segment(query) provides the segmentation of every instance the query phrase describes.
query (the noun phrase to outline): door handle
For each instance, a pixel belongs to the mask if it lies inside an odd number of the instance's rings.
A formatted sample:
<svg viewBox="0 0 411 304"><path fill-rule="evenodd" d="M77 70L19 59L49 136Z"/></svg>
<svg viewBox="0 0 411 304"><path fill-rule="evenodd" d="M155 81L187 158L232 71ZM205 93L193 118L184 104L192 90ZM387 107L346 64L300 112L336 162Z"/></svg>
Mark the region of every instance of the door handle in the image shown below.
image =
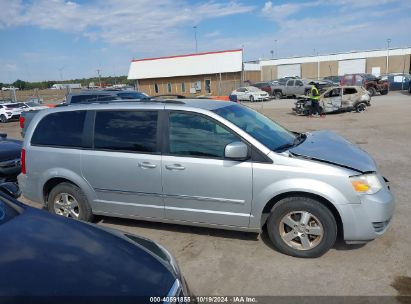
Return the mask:
<svg viewBox="0 0 411 304"><path fill-rule="evenodd" d="M171 170L185 170L185 167L180 164L175 164L173 165L167 165L166 166L165 165L166 169Z"/></svg>
<svg viewBox="0 0 411 304"><path fill-rule="evenodd" d="M152 169L157 167L156 165L148 162L140 162L139 161L138 166L142 168L147 168Z"/></svg>

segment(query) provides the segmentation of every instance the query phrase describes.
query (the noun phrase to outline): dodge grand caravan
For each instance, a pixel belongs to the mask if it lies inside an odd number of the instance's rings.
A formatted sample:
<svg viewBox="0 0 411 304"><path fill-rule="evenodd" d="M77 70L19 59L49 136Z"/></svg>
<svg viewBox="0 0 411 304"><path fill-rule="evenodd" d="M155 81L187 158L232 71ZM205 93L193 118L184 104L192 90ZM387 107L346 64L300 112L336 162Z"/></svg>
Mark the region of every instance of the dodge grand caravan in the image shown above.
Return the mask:
<svg viewBox="0 0 411 304"><path fill-rule="evenodd" d="M106 215L144 220L257 232L265 229L276 248L283 253L299 257L319 257L332 247L338 234L348 243L363 243L374 239L386 231L393 215L394 203L388 183L379 172L374 161L367 153L333 132L321 131L306 133L291 132L250 108L231 102L186 99L131 103L96 104L65 107L43 110L35 116L27 131L22 150L22 172L19 176L19 182L24 196L31 200L41 202L53 213L90 222L94 215Z"/></svg>

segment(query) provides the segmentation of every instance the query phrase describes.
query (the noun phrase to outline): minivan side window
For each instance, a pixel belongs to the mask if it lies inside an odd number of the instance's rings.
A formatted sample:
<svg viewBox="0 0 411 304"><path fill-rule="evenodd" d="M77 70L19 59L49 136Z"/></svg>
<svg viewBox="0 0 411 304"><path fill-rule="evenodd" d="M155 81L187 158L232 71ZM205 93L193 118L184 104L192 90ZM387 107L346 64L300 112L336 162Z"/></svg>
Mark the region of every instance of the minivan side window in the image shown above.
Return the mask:
<svg viewBox="0 0 411 304"><path fill-rule="evenodd" d="M66 112L60 112L52 113L44 117L38 124L31 139L31 144L34 145L50 146L65 147L82 147L82 138L86 111L68 111Z"/></svg>
<svg viewBox="0 0 411 304"><path fill-rule="evenodd" d="M225 147L227 144L241 140L239 136L232 133L214 121L199 114L178 112L171 112L169 118L169 152L171 155L184 156L224 158Z"/></svg>
<svg viewBox="0 0 411 304"><path fill-rule="evenodd" d="M94 137L94 149L109 150L115 151L130 152L153 153L157 152L157 123L158 111L120 111L96 111Z"/></svg>

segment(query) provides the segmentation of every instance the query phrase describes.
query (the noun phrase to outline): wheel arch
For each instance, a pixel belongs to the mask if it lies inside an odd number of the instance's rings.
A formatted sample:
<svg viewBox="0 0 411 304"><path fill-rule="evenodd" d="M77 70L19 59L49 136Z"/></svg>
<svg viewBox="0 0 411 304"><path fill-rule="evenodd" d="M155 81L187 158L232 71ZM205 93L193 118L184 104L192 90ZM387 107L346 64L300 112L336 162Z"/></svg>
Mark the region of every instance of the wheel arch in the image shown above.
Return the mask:
<svg viewBox="0 0 411 304"><path fill-rule="evenodd" d="M291 192L287 192L279 194L269 200L264 207L261 216L261 229L265 229L266 227L267 220L272 209L279 201L287 197L301 197L310 198L316 200L322 204L330 210L334 217L336 221L337 227L337 237L340 238L344 236L344 229L342 220L339 212L333 203L328 200L320 195L302 191L293 191Z"/></svg>
<svg viewBox="0 0 411 304"><path fill-rule="evenodd" d="M59 184L64 183L64 182L72 184L78 187L79 187L77 184L70 180L66 178L60 177L53 177L46 182L43 187L43 193L42 191L43 197L43 199L46 206L48 205L48 199L49 195L53 188Z"/></svg>

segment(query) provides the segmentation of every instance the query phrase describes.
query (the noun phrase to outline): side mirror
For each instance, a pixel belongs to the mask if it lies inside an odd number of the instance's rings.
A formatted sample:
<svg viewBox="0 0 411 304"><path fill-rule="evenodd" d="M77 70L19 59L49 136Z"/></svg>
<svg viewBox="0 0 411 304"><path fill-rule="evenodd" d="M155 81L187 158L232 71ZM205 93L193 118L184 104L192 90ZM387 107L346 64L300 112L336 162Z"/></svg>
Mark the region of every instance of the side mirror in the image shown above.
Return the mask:
<svg viewBox="0 0 411 304"><path fill-rule="evenodd" d="M12 182L5 182L0 184L0 192L1 192L5 194L14 198L18 198L21 194L21 192L17 184Z"/></svg>
<svg viewBox="0 0 411 304"><path fill-rule="evenodd" d="M225 150L225 155L224 153L225 158L233 160L242 161L247 160L249 157L248 150L248 146L242 142L233 142L231 143L226 145Z"/></svg>

